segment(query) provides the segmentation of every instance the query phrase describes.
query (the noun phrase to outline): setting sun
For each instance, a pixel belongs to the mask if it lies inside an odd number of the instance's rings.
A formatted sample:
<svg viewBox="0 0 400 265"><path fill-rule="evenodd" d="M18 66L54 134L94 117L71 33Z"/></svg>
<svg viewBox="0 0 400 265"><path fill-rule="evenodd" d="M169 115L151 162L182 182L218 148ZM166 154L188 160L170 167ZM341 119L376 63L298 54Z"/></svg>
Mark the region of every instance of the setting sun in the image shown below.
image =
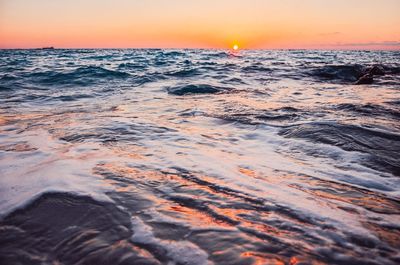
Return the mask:
<svg viewBox="0 0 400 265"><path fill-rule="evenodd" d="M236 43L233 47L233 51L234 49L235 51L239 49L239 47Z"/></svg>

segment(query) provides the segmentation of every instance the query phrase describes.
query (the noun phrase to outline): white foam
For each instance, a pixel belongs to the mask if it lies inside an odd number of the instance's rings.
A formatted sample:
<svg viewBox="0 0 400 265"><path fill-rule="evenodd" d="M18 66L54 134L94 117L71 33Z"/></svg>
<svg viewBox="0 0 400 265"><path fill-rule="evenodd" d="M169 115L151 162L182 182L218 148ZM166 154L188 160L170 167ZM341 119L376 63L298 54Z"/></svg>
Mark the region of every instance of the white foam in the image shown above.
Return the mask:
<svg viewBox="0 0 400 265"><path fill-rule="evenodd" d="M83 159L85 153L80 149L80 156L77 156L75 147L55 140L44 130L39 130L34 133L23 133L15 135L9 135L4 142L17 142L21 139L37 150L25 152L7 152L7 156L0 160L0 216L3 216L17 208L21 207L34 200L42 194L49 192L66 192L90 196L97 200L110 201L110 199L104 194L110 187L92 174L92 169L96 164L97 159ZM86 145L86 152L96 152L96 145Z"/></svg>
<svg viewBox="0 0 400 265"><path fill-rule="evenodd" d="M169 264L171 265L178 264L185 264L189 265L193 264L200 265L210 265L214 263L208 260L208 254L203 250L196 245L188 241L183 240L179 241L172 241L162 240L155 237L150 226L145 224L139 217L132 217L132 228L134 232L133 236L131 237L131 241L134 243L146 244L156 246L165 250L167 255L171 260Z"/></svg>

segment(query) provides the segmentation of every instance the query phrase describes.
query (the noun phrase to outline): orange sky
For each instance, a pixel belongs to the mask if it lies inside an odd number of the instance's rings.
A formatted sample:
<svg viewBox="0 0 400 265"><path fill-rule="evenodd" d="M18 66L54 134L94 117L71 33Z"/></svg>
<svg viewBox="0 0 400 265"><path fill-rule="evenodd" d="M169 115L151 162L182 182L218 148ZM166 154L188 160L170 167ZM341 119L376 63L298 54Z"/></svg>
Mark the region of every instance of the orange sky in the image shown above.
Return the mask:
<svg viewBox="0 0 400 265"><path fill-rule="evenodd" d="M400 0L215 0L0 0L0 48L27 48L49 46L64 48L146 48L150 47L171 48L229 48L236 42L243 48L266 48L271 49L290 48L345 49L400 49Z"/></svg>

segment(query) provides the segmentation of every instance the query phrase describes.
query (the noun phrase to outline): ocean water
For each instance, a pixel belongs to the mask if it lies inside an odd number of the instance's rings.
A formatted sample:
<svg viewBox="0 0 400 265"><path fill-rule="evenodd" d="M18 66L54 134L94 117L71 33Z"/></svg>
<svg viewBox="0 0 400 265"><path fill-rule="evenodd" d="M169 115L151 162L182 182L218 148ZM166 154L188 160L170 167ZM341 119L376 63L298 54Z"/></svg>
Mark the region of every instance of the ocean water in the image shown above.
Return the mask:
<svg viewBox="0 0 400 265"><path fill-rule="evenodd" d="M219 264L400 264L400 52L336 51L242 51L235 53L219 50L128 50L0 50L0 264ZM375 76L373 85L354 85L358 78L375 64L385 71L385 76Z"/></svg>

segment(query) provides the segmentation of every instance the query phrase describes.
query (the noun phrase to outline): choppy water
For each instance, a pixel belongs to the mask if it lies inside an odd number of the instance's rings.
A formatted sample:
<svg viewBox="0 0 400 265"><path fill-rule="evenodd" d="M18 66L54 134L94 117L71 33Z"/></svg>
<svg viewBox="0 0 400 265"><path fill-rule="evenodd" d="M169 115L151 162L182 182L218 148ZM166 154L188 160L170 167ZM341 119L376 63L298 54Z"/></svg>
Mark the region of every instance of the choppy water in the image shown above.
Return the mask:
<svg viewBox="0 0 400 265"><path fill-rule="evenodd" d="M0 264L328 264L399 264L400 258L400 52L282 51L242 51L236 54L212 50L2 50L0 58ZM375 77L374 85L352 85L365 69L379 63L387 75Z"/></svg>

